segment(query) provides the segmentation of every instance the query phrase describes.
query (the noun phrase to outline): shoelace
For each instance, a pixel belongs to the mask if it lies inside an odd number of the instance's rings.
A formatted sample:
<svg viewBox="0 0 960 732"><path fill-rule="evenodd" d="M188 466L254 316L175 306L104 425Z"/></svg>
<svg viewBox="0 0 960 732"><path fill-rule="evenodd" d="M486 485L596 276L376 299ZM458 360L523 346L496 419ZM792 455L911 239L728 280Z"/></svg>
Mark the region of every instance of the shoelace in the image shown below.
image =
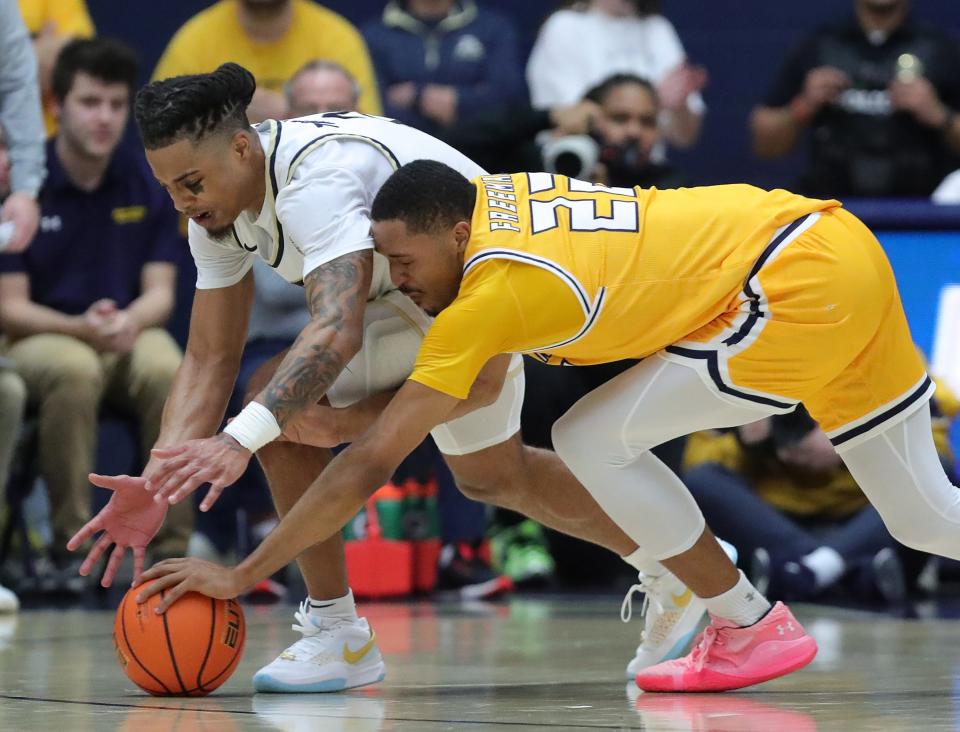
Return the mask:
<svg viewBox="0 0 960 732"><path fill-rule="evenodd" d="M645 575L641 575L639 583L632 585L628 590L621 607L621 618L622 622L627 623L632 619L632 598L635 593L639 592L644 593L644 598L640 613L641 617L645 617L650 601L651 596L655 593L657 583L660 578L651 578Z"/></svg>
<svg viewBox="0 0 960 732"><path fill-rule="evenodd" d="M299 610L295 612L296 623L291 626L293 630L301 633L303 637L288 648L286 652L298 657L302 653L312 653L316 651L317 642L323 640L322 636L328 635L333 629L333 624L328 624L325 618L314 619L309 613L308 601L304 599L299 606Z"/></svg>
<svg viewBox="0 0 960 732"><path fill-rule="evenodd" d="M711 624L706 627L702 633L698 635L694 642L694 647L691 655L691 659L697 671L702 670L703 666L707 659L714 645L723 645L723 641L719 639L719 631Z"/></svg>

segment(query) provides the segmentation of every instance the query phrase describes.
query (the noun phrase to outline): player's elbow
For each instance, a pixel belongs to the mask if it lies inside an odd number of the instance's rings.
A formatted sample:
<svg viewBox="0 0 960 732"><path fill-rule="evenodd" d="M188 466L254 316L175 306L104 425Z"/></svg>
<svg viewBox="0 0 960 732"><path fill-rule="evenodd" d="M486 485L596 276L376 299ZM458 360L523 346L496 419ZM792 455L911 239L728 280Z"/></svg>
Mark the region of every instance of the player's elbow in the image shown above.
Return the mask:
<svg viewBox="0 0 960 732"><path fill-rule="evenodd" d="M356 323L349 321L343 321L336 323L320 320L314 320L308 325L306 330L301 334L301 338L307 338L314 347L314 352L325 352L334 356L345 366L361 349L363 345L363 331L362 322Z"/></svg>

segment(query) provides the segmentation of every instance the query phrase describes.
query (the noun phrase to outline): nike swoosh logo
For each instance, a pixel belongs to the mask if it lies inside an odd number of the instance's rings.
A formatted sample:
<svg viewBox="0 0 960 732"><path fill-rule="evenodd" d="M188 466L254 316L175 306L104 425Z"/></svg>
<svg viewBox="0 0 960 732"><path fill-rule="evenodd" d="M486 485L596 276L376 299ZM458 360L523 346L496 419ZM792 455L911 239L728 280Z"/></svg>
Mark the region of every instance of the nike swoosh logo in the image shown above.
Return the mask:
<svg viewBox="0 0 960 732"><path fill-rule="evenodd" d="M369 640L360 648L356 651L351 650L346 642L344 642L343 651L344 659L350 664L355 664L362 660L375 645L376 638L375 633L372 632Z"/></svg>
<svg viewBox="0 0 960 732"><path fill-rule="evenodd" d="M693 597L693 593L689 588L686 591L678 595L676 594L671 594L671 599L676 606L682 608L688 606Z"/></svg>

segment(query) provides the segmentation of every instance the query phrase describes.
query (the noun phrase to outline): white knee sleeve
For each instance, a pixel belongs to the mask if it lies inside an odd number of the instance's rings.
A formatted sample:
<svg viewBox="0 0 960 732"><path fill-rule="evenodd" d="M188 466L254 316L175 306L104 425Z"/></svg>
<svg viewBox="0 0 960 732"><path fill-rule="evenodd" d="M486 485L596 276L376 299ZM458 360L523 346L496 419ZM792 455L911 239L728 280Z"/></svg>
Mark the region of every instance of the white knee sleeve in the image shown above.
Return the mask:
<svg viewBox="0 0 960 732"><path fill-rule="evenodd" d="M706 428L738 424L759 419L765 413L734 406L720 399L706 387L694 369L653 356L583 397L553 427L554 449L613 521L651 557L658 560L669 558L689 549L703 533L705 523L699 508L680 479L649 452L650 448L673 438Z"/></svg>
<svg viewBox="0 0 960 732"><path fill-rule="evenodd" d="M841 456L867 497L877 509L891 533L900 542L916 549L960 560L960 492L947 477L933 443L928 405L861 444L841 452Z"/></svg>

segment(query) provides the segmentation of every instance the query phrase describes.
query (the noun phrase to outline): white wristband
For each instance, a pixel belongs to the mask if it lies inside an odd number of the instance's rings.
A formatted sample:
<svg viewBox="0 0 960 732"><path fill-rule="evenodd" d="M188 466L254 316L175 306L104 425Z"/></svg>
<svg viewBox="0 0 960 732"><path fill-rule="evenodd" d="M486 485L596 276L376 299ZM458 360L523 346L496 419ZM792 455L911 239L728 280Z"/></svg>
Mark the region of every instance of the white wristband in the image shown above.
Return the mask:
<svg viewBox="0 0 960 732"><path fill-rule="evenodd" d="M270 409L252 400L223 430L252 453L279 437L282 431Z"/></svg>

